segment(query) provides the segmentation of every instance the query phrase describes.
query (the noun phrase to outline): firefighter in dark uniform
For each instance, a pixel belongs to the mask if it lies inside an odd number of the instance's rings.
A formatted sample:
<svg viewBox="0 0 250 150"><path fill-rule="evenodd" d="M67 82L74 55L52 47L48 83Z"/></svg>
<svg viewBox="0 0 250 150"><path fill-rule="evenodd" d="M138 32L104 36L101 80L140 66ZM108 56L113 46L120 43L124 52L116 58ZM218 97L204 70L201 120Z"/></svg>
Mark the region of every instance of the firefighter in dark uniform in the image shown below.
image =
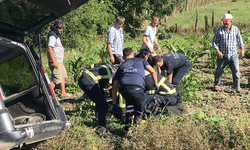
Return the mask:
<svg viewBox="0 0 250 150"><path fill-rule="evenodd" d="M166 78L159 74L157 74L158 84L159 88L159 92L155 95L155 98L159 99L161 101L161 105L164 106L166 105L173 106L176 104L177 100L177 95L176 90L169 82ZM152 98L155 92L154 83L152 80L151 75L147 75L149 76L146 76L146 82L145 87L147 96L146 97L149 101L149 103Z"/></svg>
<svg viewBox="0 0 250 150"><path fill-rule="evenodd" d="M94 65L89 69L84 70L82 74L82 75L78 81L78 83L80 87L89 97L96 105L96 110L98 113L98 126L106 128L106 114L108 110L108 104L106 99L104 95L104 89L109 89L112 85L112 81L115 74L117 70L117 67L112 65L108 63L99 63Z"/></svg>
<svg viewBox="0 0 250 150"><path fill-rule="evenodd" d="M162 56L155 56L153 59L153 64L161 68L161 73L164 77L165 75L165 70L167 73L167 77L169 82L174 85L176 86L177 94L177 105L182 105L182 97L180 83L181 80L191 67L191 63L188 58L184 55L179 53L174 53L172 54L166 54Z"/></svg>
<svg viewBox="0 0 250 150"><path fill-rule="evenodd" d="M157 84L157 74L154 70L145 59L139 58L134 58L134 53L132 49L130 48L125 48L123 51L123 56L125 60L119 67L113 81L113 87L112 91L113 105L114 108L117 108L117 91L119 86L119 91L126 100L126 101L134 106L135 114L135 123L142 119L142 115L146 108L145 109L146 101L144 89L145 89L145 72L144 74L145 69L149 71L151 73L156 90L157 92L159 88ZM112 109L114 113L118 113L117 110Z"/></svg>

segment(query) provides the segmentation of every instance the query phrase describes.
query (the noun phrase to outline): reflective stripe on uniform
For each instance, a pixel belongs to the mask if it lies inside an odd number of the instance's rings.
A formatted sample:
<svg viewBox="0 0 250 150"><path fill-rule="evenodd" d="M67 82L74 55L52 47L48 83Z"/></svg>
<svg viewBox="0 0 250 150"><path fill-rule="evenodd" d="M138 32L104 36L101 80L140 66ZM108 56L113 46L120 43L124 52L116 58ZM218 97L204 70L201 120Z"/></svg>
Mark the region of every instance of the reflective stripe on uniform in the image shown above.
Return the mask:
<svg viewBox="0 0 250 150"><path fill-rule="evenodd" d="M94 68L94 64L93 63L90 67L90 68Z"/></svg>
<svg viewBox="0 0 250 150"><path fill-rule="evenodd" d="M121 94L118 92L117 91L117 95L119 98L119 104L118 104L120 108L126 108L126 103L125 103L123 98Z"/></svg>
<svg viewBox="0 0 250 150"><path fill-rule="evenodd" d="M109 82L109 84L112 84L112 75L110 70L107 66L103 65L100 65L105 68L108 74Z"/></svg>
<svg viewBox="0 0 250 150"><path fill-rule="evenodd" d="M86 73L92 78L95 83L98 83L99 79L98 81L98 77L97 79L96 77L93 73L88 70L85 70L85 74Z"/></svg>
<svg viewBox="0 0 250 150"><path fill-rule="evenodd" d="M165 77L161 77L163 78L159 81L158 86L160 87L161 86L165 88L168 92L160 91L159 90L159 94L164 95L168 94L171 95L175 93L176 91L176 89L174 88L171 90L165 83L166 78ZM150 91L146 91L146 95L147 94L151 95L155 93L155 90L148 90Z"/></svg>
<svg viewBox="0 0 250 150"><path fill-rule="evenodd" d="M112 84L112 76L110 71L108 67L104 65L100 65L104 68L105 68L108 74L106 75L102 75L96 76L91 72L89 70L85 70L85 74L86 73L92 78L95 83L99 83L97 82L101 79L109 79L109 84Z"/></svg>

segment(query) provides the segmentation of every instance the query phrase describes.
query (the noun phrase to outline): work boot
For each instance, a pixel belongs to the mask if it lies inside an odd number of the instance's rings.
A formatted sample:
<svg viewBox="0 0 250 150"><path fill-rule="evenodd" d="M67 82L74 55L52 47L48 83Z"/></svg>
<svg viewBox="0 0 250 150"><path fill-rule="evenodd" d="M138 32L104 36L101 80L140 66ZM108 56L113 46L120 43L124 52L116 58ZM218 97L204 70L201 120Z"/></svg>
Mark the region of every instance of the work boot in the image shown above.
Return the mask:
<svg viewBox="0 0 250 150"><path fill-rule="evenodd" d="M111 140L115 140L116 138L116 136L111 134L105 127L101 126L99 126L98 128L97 126L97 131L96 131L98 135L102 138L108 139Z"/></svg>

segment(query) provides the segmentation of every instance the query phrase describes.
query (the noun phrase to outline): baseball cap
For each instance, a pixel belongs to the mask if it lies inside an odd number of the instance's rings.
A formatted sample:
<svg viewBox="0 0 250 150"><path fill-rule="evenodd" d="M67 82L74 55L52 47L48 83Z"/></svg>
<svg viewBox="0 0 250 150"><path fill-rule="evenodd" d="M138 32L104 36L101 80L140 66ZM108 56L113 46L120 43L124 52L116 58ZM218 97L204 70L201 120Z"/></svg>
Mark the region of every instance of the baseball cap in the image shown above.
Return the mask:
<svg viewBox="0 0 250 150"><path fill-rule="evenodd" d="M229 19L233 19L233 16L230 14L224 14L223 18L220 20L223 22L225 22Z"/></svg>

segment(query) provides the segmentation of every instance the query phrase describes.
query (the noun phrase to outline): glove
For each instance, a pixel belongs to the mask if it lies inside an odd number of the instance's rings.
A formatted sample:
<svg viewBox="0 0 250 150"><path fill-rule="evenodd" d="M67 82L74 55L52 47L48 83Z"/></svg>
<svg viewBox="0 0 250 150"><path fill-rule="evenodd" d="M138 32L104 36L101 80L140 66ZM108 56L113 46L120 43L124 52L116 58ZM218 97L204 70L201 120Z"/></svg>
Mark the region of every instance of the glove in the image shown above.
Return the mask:
<svg viewBox="0 0 250 150"><path fill-rule="evenodd" d="M116 115L118 116L119 115L118 110L118 105L117 104L113 104L112 108L112 112Z"/></svg>
<svg viewBox="0 0 250 150"><path fill-rule="evenodd" d="M155 91L154 95L158 93L159 92L159 88L157 84L155 87Z"/></svg>

